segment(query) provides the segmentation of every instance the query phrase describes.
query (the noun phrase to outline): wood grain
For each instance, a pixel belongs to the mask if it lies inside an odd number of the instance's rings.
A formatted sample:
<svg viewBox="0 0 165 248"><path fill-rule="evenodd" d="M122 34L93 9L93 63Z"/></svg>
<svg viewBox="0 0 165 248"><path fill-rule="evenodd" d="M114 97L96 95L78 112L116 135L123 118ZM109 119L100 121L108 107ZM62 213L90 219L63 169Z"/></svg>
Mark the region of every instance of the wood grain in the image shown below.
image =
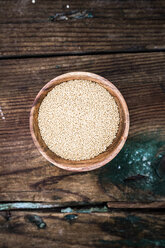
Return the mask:
<svg viewBox="0 0 165 248"><path fill-rule="evenodd" d="M56 58L1 60L0 63L1 68L0 75L1 82L0 87L1 112L5 118L0 120L0 201L31 201L50 202L54 204L65 205L74 205L83 203L117 201L142 202L165 201L164 188L164 174L157 176L163 170L159 170L161 157L158 156L164 151L165 119L165 77L164 73L165 65L165 57L164 53L140 53L138 54L116 54L110 55L57 57ZM118 159L104 168L88 173L79 173L67 172L52 166L41 156L35 147L31 138L29 128L29 115L31 106L36 95L45 83L49 81L56 76L66 72L75 70L90 71L101 75L113 82L119 89L125 98L129 108L131 121L129 141L125 146L125 150L118 155ZM137 174L140 174L139 170L144 170L143 165L148 166L145 174L150 175L145 179L138 179ZM116 171L116 167L115 162L119 167L119 159L121 159L121 166L122 171ZM129 160L125 160L127 149L131 147L129 156ZM137 147L140 152L138 159L135 154ZM132 176L136 177L134 181L128 180L124 180ZM133 163L131 167L127 168L129 162ZM145 140L146 135L150 137ZM117 179L116 175L121 175Z"/></svg>
<svg viewBox="0 0 165 248"><path fill-rule="evenodd" d="M117 1L109 0L97 1L93 0L75 1L77 0L69 1L35 1L34 5L31 0L25 0L13 1L7 0L5 1L1 0L0 19L1 28L0 37L1 42L0 47L0 56L24 56L52 54L66 54L86 53L99 52L122 51L156 50L165 48L165 28L164 24L165 14L165 3L163 0L139 1L134 2L130 0L124 1Z"/></svg>
<svg viewBox="0 0 165 248"><path fill-rule="evenodd" d="M53 247L76 248L91 247L104 248L133 247L164 247L165 241L164 237L165 217L161 212L142 213L126 212L98 213L84 214L80 213L66 214L47 212L48 213L36 212L16 211L18 212L13 212L1 213L0 218L0 239L1 247L14 247L23 248L32 247Z"/></svg>

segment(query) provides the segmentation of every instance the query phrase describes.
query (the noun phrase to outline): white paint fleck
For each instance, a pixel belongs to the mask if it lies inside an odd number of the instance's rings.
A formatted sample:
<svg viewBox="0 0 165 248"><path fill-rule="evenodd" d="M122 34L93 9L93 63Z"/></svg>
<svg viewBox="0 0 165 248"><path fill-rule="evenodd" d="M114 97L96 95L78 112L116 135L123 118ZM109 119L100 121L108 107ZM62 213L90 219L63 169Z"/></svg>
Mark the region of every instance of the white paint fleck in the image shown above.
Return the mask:
<svg viewBox="0 0 165 248"><path fill-rule="evenodd" d="M1 107L0 108L0 113L2 120L5 120L5 117Z"/></svg>
<svg viewBox="0 0 165 248"><path fill-rule="evenodd" d="M71 6L67 5L66 4L66 8L69 8Z"/></svg>
<svg viewBox="0 0 165 248"><path fill-rule="evenodd" d="M143 156L142 161L146 161L147 160L146 156Z"/></svg>
<svg viewBox="0 0 165 248"><path fill-rule="evenodd" d="M35 0L32 0L32 3L35 4Z"/></svg>
<svg viewBox="0 0 165 248"><path fill-rule="evenodd" d="M60 229L59 232L60 235L63 235L63 229Z"/></svg>
<svg viewBox="0 0 165 248"><path fill-rule="evenodd" d="M118 166L118 169L121 169L121 166Z"/></svg>

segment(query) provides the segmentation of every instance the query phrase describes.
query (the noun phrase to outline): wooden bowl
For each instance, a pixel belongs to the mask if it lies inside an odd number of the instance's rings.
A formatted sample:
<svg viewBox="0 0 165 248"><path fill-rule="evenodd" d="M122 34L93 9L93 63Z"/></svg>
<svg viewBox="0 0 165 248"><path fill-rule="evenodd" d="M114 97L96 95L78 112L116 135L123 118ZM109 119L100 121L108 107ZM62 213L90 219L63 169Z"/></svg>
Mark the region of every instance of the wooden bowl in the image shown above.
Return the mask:
<svg viewBox="0 0 165 248"><path fill-rule="evenodd" d="M127 106L125 101L122 95L116 87L110 82L106 79L96 74L85 72L71 72L59 76L53 79L42 88L36 97L31 110L30 117L30 129L33 140L40 153L49 161L53 164L63 169L73 171L89 171L100 167L106 164L114 158L119 152L122 148L127 138L129 129L129 114ZM119 128L117 134L117 135L113 142L106 150L106 151L91 159L78 161L67 160L62 158L58 156L50 150L42 139L38 125L38 113L40 105L45 96L57 85L65 81L71 80L78 79L90 80L96 82L109 91L111 95L115 98L117 105L118 103L120 118Z"/></svg>

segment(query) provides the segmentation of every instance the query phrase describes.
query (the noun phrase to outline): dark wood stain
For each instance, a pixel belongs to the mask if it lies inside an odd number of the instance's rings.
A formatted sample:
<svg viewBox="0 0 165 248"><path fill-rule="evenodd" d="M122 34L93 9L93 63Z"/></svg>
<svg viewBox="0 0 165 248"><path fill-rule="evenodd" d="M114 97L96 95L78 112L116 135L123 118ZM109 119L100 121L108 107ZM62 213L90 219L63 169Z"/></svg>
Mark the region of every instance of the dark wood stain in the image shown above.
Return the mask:
<svg viewBox="0 0 165 248"><path fill-rule="evenodd" d="M44 179L43 180L32 185L30 186L35 189L37 188L39 188L49 185L56 184L62 180L63 180L68 177L76 175L78 173L70 173L70 174L55 176L54 176Z"/></svg>
<svg viewBox="0 0 165 248"><path fill-rule="evenodd" d="M28 214L25 216L25 220L26 219L30 222L34 224L40 229L45 229L46 228L46 224L41 217L37 215L32 215Z"/></svg>
<svg viewBox="0 0 165 248"><path fill-rule="evenodd" d="M136 174L138 175L131 176L124 179L125 184L126 183L132 181L140 180L143 179L147 179L148 177L140 174Z"/></svg>
<svg viewBox="0 0 165 248"><path fill-rule="evenodd" d="M3 216L6 221L9 221L10 220L12 215L11 212L12 211L6 210L8 211L1 212L1 216Z"/></svg>

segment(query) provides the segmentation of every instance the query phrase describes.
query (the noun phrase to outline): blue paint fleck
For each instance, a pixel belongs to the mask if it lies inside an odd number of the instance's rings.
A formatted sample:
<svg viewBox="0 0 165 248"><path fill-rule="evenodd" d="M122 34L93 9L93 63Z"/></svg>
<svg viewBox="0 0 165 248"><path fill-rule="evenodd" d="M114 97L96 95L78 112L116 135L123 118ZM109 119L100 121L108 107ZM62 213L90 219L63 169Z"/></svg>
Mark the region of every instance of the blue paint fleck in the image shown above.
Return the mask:
<svg viewBox="0 0 165 248"><path fill-rule="evenodd" d="M70 222L71 221L72 221L78 218L78 215L74 214L67 214L69 215L65 215L64 219Z"/></svg>
<svg viewBox="0 0 165 248"><path fill-rule="evenodd" d="M61 213L70 213L74 211L72 208L68 207L67 208L61 209Z"/></svg>

